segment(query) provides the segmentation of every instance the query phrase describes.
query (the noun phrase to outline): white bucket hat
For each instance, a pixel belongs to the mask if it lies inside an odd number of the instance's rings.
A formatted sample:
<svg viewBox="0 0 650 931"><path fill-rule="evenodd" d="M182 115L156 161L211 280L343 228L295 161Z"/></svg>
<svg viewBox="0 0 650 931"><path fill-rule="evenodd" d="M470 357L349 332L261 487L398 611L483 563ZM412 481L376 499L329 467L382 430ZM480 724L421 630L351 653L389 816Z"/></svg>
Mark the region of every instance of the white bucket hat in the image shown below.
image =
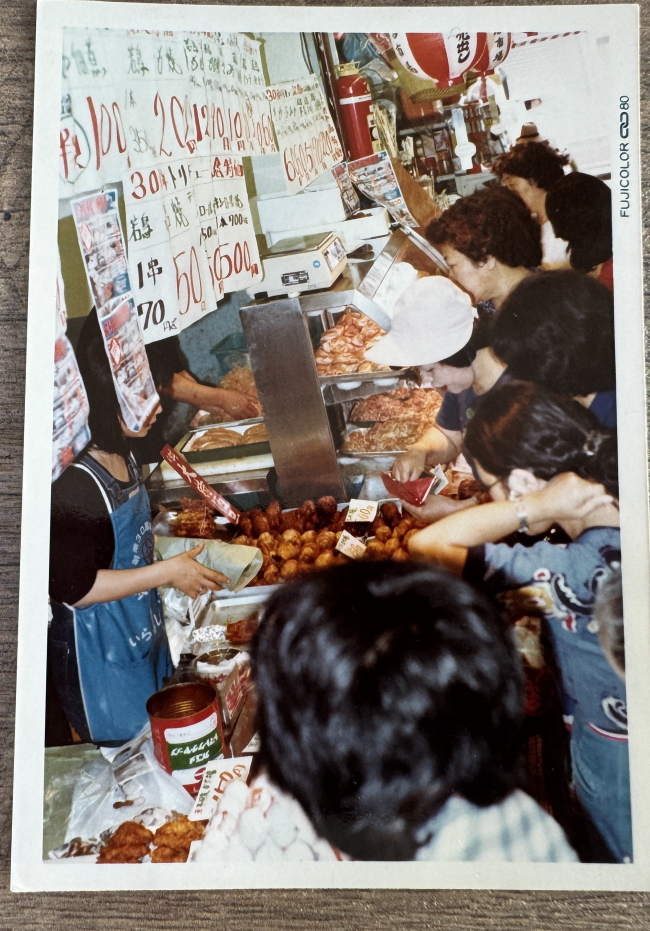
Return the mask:
<svg viewBox="0 0 650 931"><path fill-rule="evenodd" d="M444 276L432 276L419 279L405 289L394 305L391 331L365 353L365 359L380 364L394 366L407 366L428 365L448 358L464 347L470 339L476 314L469 296Z"/></svg>

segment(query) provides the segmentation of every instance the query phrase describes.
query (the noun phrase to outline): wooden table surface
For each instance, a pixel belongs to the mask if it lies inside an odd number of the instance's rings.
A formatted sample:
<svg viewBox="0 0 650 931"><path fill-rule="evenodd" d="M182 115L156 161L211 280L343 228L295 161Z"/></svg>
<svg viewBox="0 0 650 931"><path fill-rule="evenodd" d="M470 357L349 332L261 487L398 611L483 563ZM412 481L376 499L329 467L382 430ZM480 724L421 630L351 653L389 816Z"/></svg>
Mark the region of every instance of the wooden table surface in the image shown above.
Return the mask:
<svg viewBox="0 0 650 931"><path fill-rule="evenodd" d="M422 931L441 928L457 931L517 931L521 929L589 931L650 928L650 896L645 894L531 892L320 890L79 894L10 894L9 871L21 484L21 472L29 236L31 142L35 17L35 0L0 0L0 85L3 99L0 120L0 488L3 518L0 545L0 745L3 749L0 766L0 931L61 928L67 931L129 931L133 929L265 931ZM650 0L641 0L642 105L645 131L642 145L645 166L648 162L648 85ZM357 5L391 5L377 0ZM29 532L40 533L43 528L33 527ZM647 169L644 191L647 197Z"/></svg>

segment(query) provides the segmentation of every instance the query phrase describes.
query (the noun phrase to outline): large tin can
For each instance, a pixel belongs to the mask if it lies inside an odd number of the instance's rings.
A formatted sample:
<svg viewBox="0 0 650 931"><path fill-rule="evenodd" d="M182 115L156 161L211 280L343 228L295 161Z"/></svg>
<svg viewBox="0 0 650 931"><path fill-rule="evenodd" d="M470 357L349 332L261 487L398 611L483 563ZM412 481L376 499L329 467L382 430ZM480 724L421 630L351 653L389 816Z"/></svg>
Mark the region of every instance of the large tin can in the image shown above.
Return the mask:
<svg viewBox="0 0 650 931"><path fill-rule="evenodd" d="M223 730L214 688L204 681L178 684L158 691L148 699L146 707L151 723L154 753L162 768L179 781L190 794L196 795L200 788L206 765L209 761L223 757Z"/></svg>

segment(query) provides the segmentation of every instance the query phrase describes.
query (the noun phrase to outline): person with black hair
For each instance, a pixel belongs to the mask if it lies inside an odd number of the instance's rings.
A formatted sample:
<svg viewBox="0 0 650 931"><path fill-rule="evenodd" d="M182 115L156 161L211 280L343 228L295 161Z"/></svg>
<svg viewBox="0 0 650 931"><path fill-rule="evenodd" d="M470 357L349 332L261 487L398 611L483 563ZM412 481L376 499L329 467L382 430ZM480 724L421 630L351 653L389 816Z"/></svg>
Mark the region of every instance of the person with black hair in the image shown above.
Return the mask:
<svg viewBox="0 0 650 931"><path fill-rule="evenodd" d="M362 860L475 860L559 862L577 859L558 824L518 787L516 764L521 738L524 699L521 669L512 638L490 603L469 586L439 570L420 565L351 564L311 575L282 587L268 600L253 646L252 669L259 700L260 762L275 785L298 801L317 833L350 857Z"/></svg>
<svg viewBox="0 0 650 931"><path fill-rule="evenodd" d="M611 191L605 182L596 177L580 172L574 172L561 178L548 192L546 198L546 213L552 225L555 236L568 242L568 250L571 267L596 277L613 292L612 202Z"/></svg>
<svg viewBox="0 0 650 931"><path fill-rule="evenodd" d="M48 665L68 722L83 740L113 747L131 739L147 721L146 700L173 671L157 588L166 584L194 597L208 589L217 589L229 580L196 562L202 544L183 554L154 564L150 504L129 444L132 437L145 436L159 411L155 411L139 433L132 432L124 424L97 315L93 310L85 322L75 353L88 398L91 443L52 485L49 589L52 614L48 639Z"/></svg>
<svg viewBox="0 0 650 931"><path fill-rule="evenodd" d="M502 188L490 189L485 188L457 201L427 227L425 237L441 252L455 281L472 295L480 313L494 313L517 284L542 263L540 229L527 208L516 195Z"/></svg>
<svg viewBox="0 0 650 931"><path fill-rule="evenodd" d="M568 266L567 243L556 237L546 212L546 197L549 190L564 177L564 167L569 164L569 158L563 155L546 143L533 141L516 145L507 153L498 157L493 164L493 170L506 187L518 196L526 206L540 227L544 268L559 268Z"/></svg>
<svg viewBox="0 0 650 931"><path fill-rule="evenodd" d="M613 295L603 284L591 277L572 270L541 272L521 282L504 303L491 328L490 345L495 355L507 366L512 378L530 381L549 391L574 397L591 410L604 427L616 427L616 381Z"/></svg>
<svg viewBox="0 0 650 931"><path fill-rule="evenodd" d="M493 596L524 586L537 592L537 605L548 623L562 678L561 686L565 715L573 718L570 745L577 796L617 861L631 860L632 846L625 687L608 662L598 638L598 625L594 618L594 601L601 581L610 566L620 563L620 517L617 504L617 455L615 434L598 426L596 418L571 398L550 394L530 383L512 382L495 390L472 419L465 434L465 447L474 458L479 475L490 490L493 502L446 518L412 536L409 547L412 554L450 568ZM573 541L562 547L543 541L528 546L496 542L517 531L537 535L547 530L556 522Z"/></svg>

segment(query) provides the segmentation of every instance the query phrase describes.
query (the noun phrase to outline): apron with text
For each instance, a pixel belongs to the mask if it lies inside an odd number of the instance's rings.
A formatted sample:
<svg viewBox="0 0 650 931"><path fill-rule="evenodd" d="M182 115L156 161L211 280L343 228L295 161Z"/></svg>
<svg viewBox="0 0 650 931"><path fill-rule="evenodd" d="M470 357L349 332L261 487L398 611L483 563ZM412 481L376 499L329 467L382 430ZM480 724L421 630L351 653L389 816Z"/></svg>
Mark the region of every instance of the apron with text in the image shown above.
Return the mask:
<svg viewBox="0 0 650 931"><path fill-rule="evenodd" d="M163 618L162 606L156 588L124 599L78 608L52 603L53 619L50 629L50 648L65 648L65 683L60 681L61 663L54 661L58 690L70 722L84 739L103 744L119 744L132 738L147 722L146 700L163 686L163 677L171 675L172 666ZM111 569L136 569L152 563L154 546L149 499L134 462L129 462L130 485L125 489L88 454L72 466L90 473L101 490L108 509L113 529L115 546Z"/></svg>

